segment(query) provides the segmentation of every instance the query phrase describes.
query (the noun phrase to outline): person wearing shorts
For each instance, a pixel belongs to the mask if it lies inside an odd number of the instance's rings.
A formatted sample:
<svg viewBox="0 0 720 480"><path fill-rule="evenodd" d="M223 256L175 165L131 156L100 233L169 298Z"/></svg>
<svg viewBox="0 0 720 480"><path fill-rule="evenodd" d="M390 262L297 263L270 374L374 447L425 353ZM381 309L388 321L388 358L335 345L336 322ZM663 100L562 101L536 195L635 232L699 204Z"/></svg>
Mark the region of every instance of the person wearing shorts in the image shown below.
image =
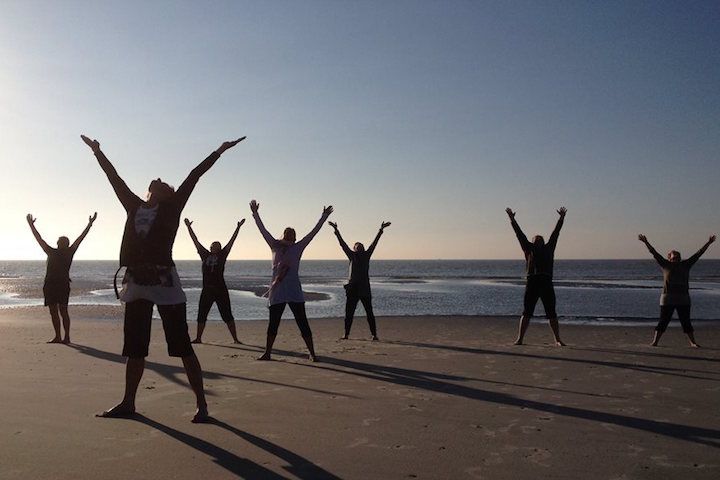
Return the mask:
<svg viewBox="0 0 720 480"><path fill-rule="evenodd" d="M186 218L184 221L202 262L203 284L198 306L197 327L196 338L191 342L197 344L202 343L202 337L206 324L208 315L212 305L216 304L222 319L226 324L235 344L240 344L237 335L235 322L232 312L229 291L225 282L224 275L225 264L241 227L245 223L245 218L240 221L228 243L223 248L217 240L210 245L210 250L206 249L199 241L191 226L193 222Z"/></svg>
<svg viewBox="0 0 720 480"><path fill-rule="evenodd" d="M657 346L661 337L666 330L674 312L676 310L683 331L687 336L692 347L699 348L694 336L694 330L690 320L691 304L689 292L689 276L690 270L716 238L713 234L702 248L688 259L682 261L680 252L673 250L667 253L667 258L663 258L648 241L646 235L640 234L637 238L644 244L663 271L663 289L660 299L660 318L655 330L651 346Z"/></svg>
<svg viewBox="0 0 720 480"><path fill-rule="evenodd" d="M119 299L125 303L123 355L127 357L125 393L121 403L97 415L103 417L123 417L135 414L135 401L138 387L143 374L150 340L153 307L157 306L161 319L170 356L181 358L191 387L196 397L197 411L192 419L193 423L209 421L209 416L204 391L201 367L190 342L186 314L186 299L172 256L172 249L179 225L182 211L201 176L209 170L226 150L234 146L246 137L224 143L197 166L182 183L177 191L158 177L150 183L146 202L133 193L101 150L99 142L82 135L82 139L90 147L127 214L120 252L120 268L126 267Z"/></svg>
<svg viewBox="0 0 720 480"><path fill-rule="evenodd" d="M71 278L69 274L74 255L89 231L97 217L97 212L89 218L88 224L79 237L71 245L67 236L60 236L57 241L57 248L50 247L43 239L35 226L36 219L31 214L27 215L26 219L35 238L47 256L47 262L46 273L43 286L44 304L49 310L55 334L47 343L70 343L70 317L68 311ZM61 338L61 316L65 335Z"/></svg>
<svg viewBox="0 0 720 480"><path fill-rule="evenodd" d="M567 211L565 207L558 209L559 219L546 244L541 235L535 235L532 242L528 240L515 219L515 213L509 208L505 209L511 221L511 225L517 237L524 254L526 262L526 282L523 306L523 312L520 319L517 338L513 344L522 345L530 320L534 314L535 308L538 300L542 301L555 342L556 346L564 346L559 334L559 326L556 309L556 300L552 278L553 274L554 255L560 231L563 225L565 216Z"/></svg>

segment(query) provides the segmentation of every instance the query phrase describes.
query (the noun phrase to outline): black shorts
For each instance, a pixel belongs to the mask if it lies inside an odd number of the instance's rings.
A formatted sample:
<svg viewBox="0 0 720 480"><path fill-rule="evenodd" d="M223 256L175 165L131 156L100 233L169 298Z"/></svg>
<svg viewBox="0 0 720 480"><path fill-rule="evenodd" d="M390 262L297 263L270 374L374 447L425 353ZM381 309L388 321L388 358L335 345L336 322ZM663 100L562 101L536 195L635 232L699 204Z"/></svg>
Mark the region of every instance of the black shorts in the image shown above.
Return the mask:
<svg viewBox="0 0 720 480"><path fill-rule="evenodd" d="M70 287L70 282L60 281L62 282L53 281L45 282L43 287L44 301L44 305L47 306L55 304L64 305L68 305L69 301Z"/></svg>
<svg viewBox="0 0 720 480"><path fill-rule="evenodd" d="M143 358L148 356L149 345L151 336L152 315L154 306L153 302L146 300L137 300L126 304L124 322L124 343L122 355L131 358ZM194 354L189 335L186 314L186 303L172 305L157 305L158 311L161 317L169 355L175 357L186 357Z"/></svg>
<svg viewBox="0 0 720 480"><path fill-rule="evenodd" d="M532 317L538 300L542 300L547 318L557 318L556 305L556 299L551 276L541 275L528 276L525 290L523 316Z"/></svg>
<svg viewBox="0 0 720 480"><path fill-rule="evenodd" d="M197 323L205 323L209 312L213 304L216 303L222 319L226 323L234 322L234 318L232 314L228 288L221 286L207 286L202 289L199 301Z"/></svg>

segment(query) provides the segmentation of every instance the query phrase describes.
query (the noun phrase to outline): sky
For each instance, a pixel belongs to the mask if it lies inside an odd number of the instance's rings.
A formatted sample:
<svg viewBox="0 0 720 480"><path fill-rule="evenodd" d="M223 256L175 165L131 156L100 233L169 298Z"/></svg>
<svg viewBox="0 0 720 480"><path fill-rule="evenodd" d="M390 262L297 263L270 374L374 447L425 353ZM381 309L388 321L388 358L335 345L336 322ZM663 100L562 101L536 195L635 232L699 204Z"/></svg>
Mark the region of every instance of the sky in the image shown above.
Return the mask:
<svg viewBox="0 0 720 480"><path fill-rule="evenodd" d="M185 210L203 244L228 240L238 219L246 218L230 259L267 259L271 255L252 220L247 203L257 198L266 227L278 237L286 226L295 227L300 237L312 228L327 204L347 241L371 242L382 220L392 221L374 257L386 259L489 259L522 258L504 209L511 206L527 235L551 233L560 205L569 208L556 258L643 258L649 256L636 235L642 231L661 252L675 247L688 256L720 229L717 194L720 183L720 6L717 2L445 1L320 1L99 2L1 1L0 9L0 259L44 259L27 226L25 214L35 214L39 231L51 245L61 235L78 236L93 211L99 216L76 259L117 259L125 214L91 152L79 139L81 132L96 139L132 190L144 197L150 180L159 177L177 187L192 168L223 142L246 134L247 140L225 154L201 180ZM307 259L343 258L331 229L326 226L306 251ZM183 225L173 250L176 260L198 257ZM720 258L717 245L707 257Z"/></svg>

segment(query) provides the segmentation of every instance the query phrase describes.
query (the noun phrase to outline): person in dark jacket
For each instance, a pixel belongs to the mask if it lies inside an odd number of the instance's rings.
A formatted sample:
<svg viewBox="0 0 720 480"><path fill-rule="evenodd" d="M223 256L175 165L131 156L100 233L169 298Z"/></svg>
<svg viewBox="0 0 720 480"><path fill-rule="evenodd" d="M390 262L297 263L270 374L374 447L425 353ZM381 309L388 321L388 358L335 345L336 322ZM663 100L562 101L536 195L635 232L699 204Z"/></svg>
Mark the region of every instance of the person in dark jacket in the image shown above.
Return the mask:
<svg viewBox="0 0 720 480"><path fill-rule="evenodd" d="M235 344L241 343L238 339L227 286L224 277L225 264L241 227L245 223L245 218L238 222L235 230L229 241L223 248L218 241L211 242L209 251L201 244L191 226L193 222L186 218L184 221L187 227L192 240L202 261L203 285L199 301L197 323L197 334L192 343L202 343L202 335L206 325L208 314L213 304L216 303L222 319L226 323Z"/></svg>
<svg viewBox="0 0 720 480"><path fill-rule="evenodd" d="M180 222L181 213L201 176L209 170L225 151L234 146L245 138L225 142L194 169L176 191L169 185L158 178L150 182L147 200L143 200L131 191L101 150L99 142L82 135L82 139L91 148L117 196L127 213L127 217L120 251L120 267L126 267L119 299L125 303L123 356L128 357L126 368L126 385L124 397L118 405L98 415L104 417L120 417L134 414L137 389L143 373L149 345L153 307L157 305L164 329L169 355L181 358L187 374L190 385L196 396L197 409L192 422L203 422L209 419L203 384L201 366L194 352L190 341L186 316L186 300L172 257L172 249Z"/></svg>
<svg viewBox="0 0 720 480"><path fill-rule="evenodd" d="M557 346L564 346L559 334L559 325L556 310L556 299L552 280L553 272L554 255L560 231L563 225L567 209L563 207L557 211L560 217L546 244L542 236L535 235L531 244L515 220L515 214L510 207L505 210L510 219L512 227L518 239L526 260L526 285L524 297L524 306L519 326L518 336L514 344L522 345L524 337L538 300L541 299Z"/></svg>
<svg viewBox="0 0 720 480"><path fill-rule="evenodd" d="M342 249L350 261L348 282L344 287L346 291L345 328L343 339L348 339L352 324L354 315L358 302L362 302L373 341L378 341L375 317L372 306L369 272L370 259L384 231L392 223L383 221L375 238L366 251L362 243L356 242L351 250L343 239L335 222L328 222L333 229L335 234Z"/></svg>
<svg viewBox="0 0 720 480"><path fill-rule="evenodd" d="M44 304L49 310L55 335L48 343L70 343L70 320L68 309L71 279L69 273L74 255L89 231L97 217L96 211L89 219L88 224L79 237L70 245L68 237L64 236L59 237L57 241L57 248L50 247L43 239L35 226L36 219L29 213L26 218L32 232L39 245L47 255L47 265L43 288ZM60 317L62 317L62 323L65 333L61 339Z"/></svg>
<svg viewBox="0 0 720 480"><path fill-rule="evenodd" d="M692 267L716 239L715 235L711 236L704 246L688 259L682 261L680 252L672 249L667 255L667 259L662 257L649 242L645 235L641 234L637 237L647 248L662 269L664 281L662 293L660 299L660 320L656 327L651 345L656 346L667 327L676 309L683 331L687 335L692 347L698 348L690 318L691 304L689 292L689 272Z"/></svg>

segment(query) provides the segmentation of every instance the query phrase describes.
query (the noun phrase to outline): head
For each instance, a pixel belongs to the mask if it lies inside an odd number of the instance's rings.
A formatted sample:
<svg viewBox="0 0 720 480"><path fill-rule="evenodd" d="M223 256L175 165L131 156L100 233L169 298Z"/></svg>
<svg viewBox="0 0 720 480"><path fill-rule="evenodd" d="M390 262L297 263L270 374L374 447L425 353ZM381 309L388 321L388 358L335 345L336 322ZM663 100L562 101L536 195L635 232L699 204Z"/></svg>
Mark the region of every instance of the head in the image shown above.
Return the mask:
<svg viewBox="0 0 720 480"><path fill-rule="evenodd" d="M535 235L533 238L532 242L535 247L541 247L545 245L544 238L540 235Z"/></svg>
<svg viewBox="0 0 720 480"><path fill-rule="evenodd" d="M357 252L364 252L365 250L365 248L363 244L359 242L356 242L353 247L354 251Z"/></svg>
<svg viewBox="0 0 720 480"><path fill-rule="evenodd" d="M158 178L151 181L148 190L148 201L163 202L168 200L174 195L175 191L173 187L168 184L164 182L159 178Z"/></svg>
<svg viewBox="0 0 720 480"><path fill-rule="evenodd" d="M61 249L68 248L70 244L69 239L68 237L64 236L60 236L57 241L57 247Z"/></svg>
<svg viewBox="0 0 720 480"><path fill-rule="evenodd" d="M296 233L294 229L290 227L288 227L284 230L282 240L292 243L296 242Z"/></svg>
<svg viewBox="0 0 720 480"><path fill-rule="evenodd" d="M667 253L667 257L670 262L680 262L681 260L681 256L680 252L675 250L672 250Z"/></svg>
<svg viewBox="0 0 720 480"><path fill-rule="evenodd" d="M210 251L212 254L216 254L220 252L222 248L221 243L217 241L214 241L210 246Z"/></svg>

